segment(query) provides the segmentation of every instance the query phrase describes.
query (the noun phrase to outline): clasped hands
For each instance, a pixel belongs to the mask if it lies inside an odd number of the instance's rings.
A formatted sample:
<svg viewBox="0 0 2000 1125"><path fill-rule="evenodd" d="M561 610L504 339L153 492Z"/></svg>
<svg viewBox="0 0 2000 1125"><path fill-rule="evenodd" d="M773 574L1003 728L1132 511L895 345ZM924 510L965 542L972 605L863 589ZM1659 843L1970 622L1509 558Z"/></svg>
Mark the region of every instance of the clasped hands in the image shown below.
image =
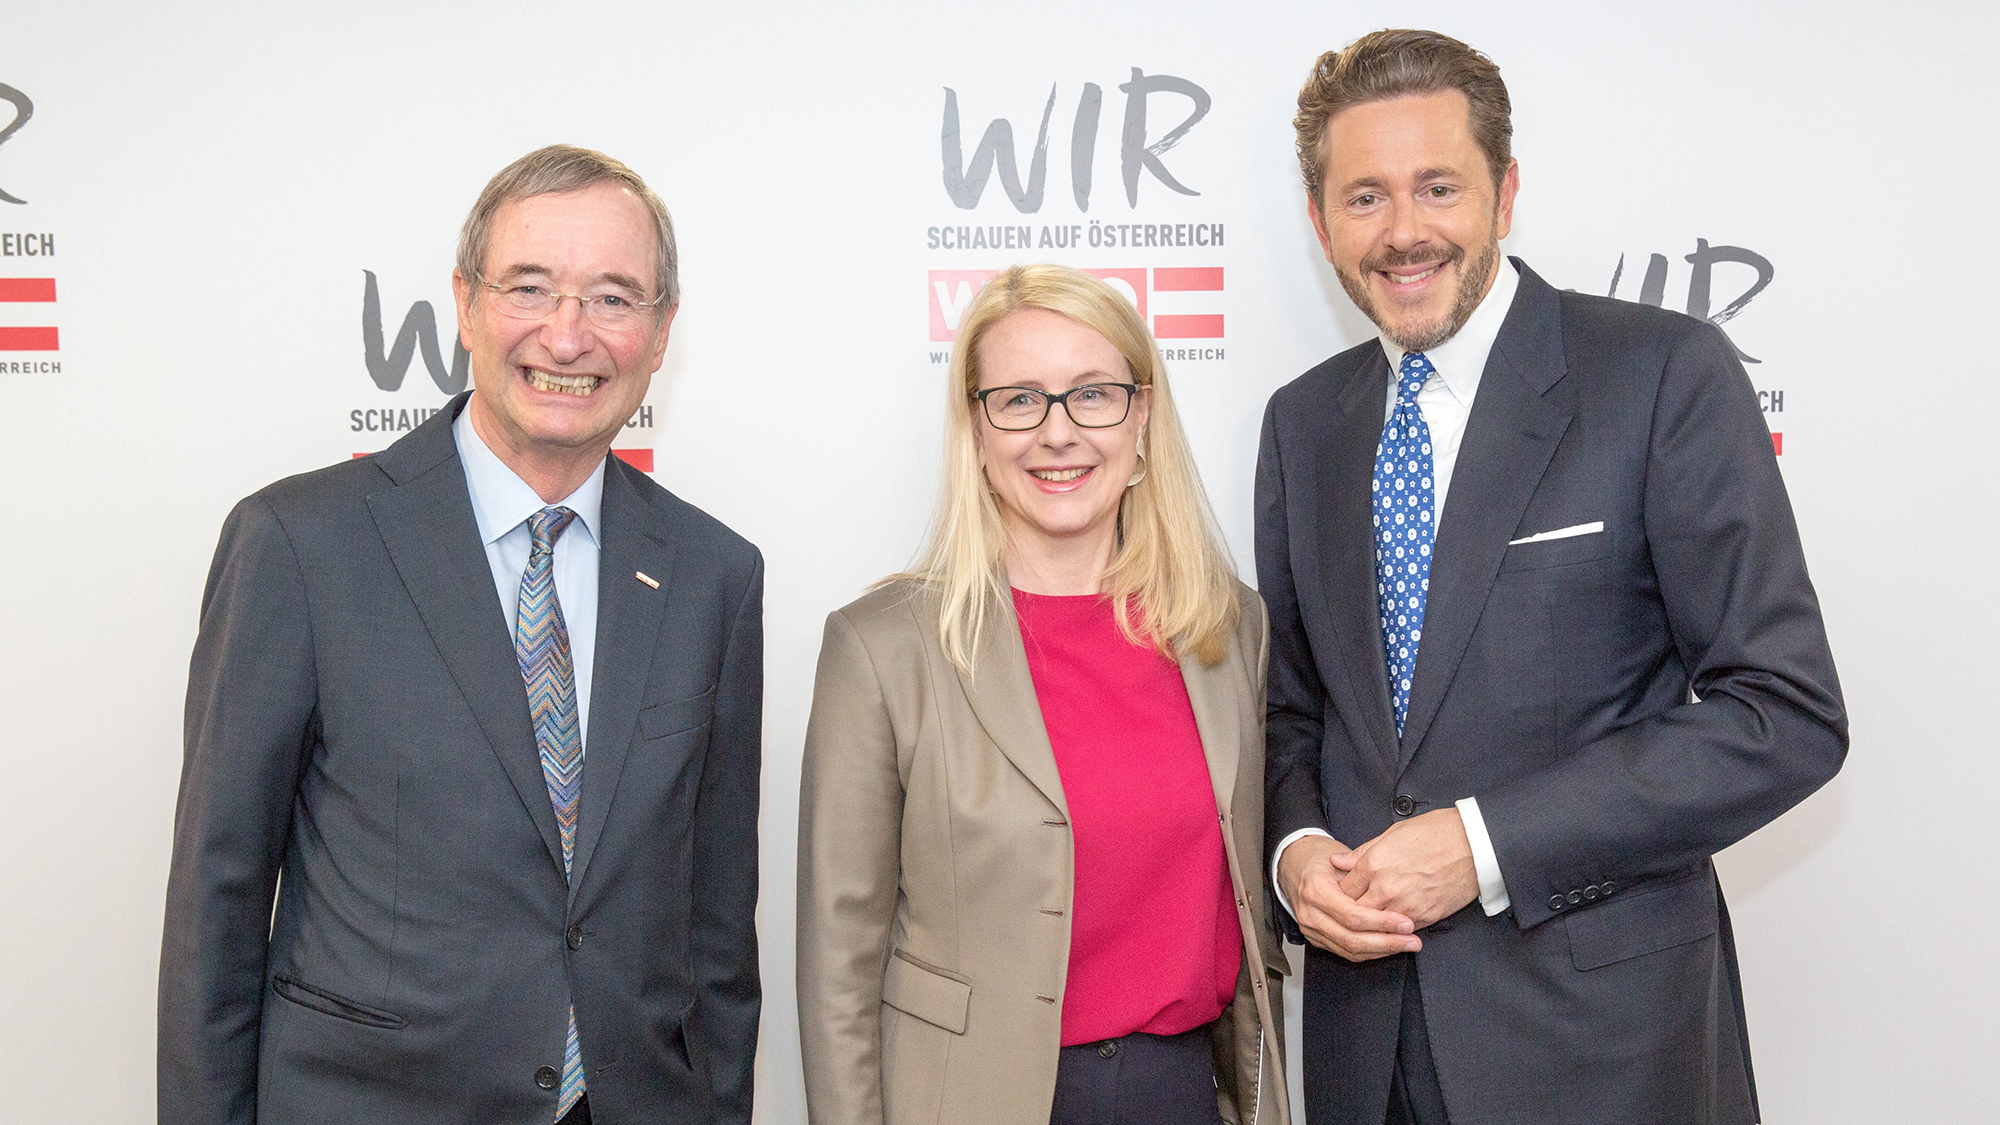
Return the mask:
<svg viewBox="0 0 2000 1125"><path fill-rule="evenodd" d="M1397 822L1377 837L1351 850L1330 837L1307 836L1294 841L1279 857L1278 877L1303 935L1315 945L1356 963L1423 948L1416 931L1456 912L1479 897L1479 885L1471 850L1458 809L1449 807Z"/></svg>

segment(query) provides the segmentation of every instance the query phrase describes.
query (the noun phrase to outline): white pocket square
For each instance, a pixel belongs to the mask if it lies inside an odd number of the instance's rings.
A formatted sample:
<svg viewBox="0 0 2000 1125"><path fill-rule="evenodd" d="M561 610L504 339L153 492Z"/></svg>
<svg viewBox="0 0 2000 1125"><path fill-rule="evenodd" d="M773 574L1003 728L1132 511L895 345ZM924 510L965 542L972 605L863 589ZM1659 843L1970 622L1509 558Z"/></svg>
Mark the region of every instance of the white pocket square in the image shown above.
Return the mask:
<svg viewBox="0 0 2000 1125"><path fill-rule="evenodd" d="M1600 520L1539 533L1522 538L1509 541L1508 546L1521 545L1601 533L1604 529L1604 523Z"/></svg>

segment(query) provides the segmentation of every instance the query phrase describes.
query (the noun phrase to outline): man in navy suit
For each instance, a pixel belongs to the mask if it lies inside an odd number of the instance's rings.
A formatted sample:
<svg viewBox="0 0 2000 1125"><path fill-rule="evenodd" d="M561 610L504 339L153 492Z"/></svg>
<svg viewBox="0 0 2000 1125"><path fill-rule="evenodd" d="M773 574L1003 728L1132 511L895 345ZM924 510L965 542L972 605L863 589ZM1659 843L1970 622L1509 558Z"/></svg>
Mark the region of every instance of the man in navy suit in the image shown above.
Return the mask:
<svg viewBox="0 0 2000 1125"><path fill-rule="evenodd" d="M1713 325L1666 311L1557 290L1500 250L1518 187L1507 92L1493 63L1456 40L1426 31L1382 31L1321 58L1301 93L1296 127L1311 219L1328 261L1380 337L1330 358L1274 394L1265 417L1257 484L1257 567L1271 616L1267 827L1277 893L1307 948L1303 1055L1311 1125L1755 1122L1757 1111L1734 948L1711 857L1799 802L1836 773L1848 744L1843 704L1791 510L1753 390L1728 340Z"/></svg>

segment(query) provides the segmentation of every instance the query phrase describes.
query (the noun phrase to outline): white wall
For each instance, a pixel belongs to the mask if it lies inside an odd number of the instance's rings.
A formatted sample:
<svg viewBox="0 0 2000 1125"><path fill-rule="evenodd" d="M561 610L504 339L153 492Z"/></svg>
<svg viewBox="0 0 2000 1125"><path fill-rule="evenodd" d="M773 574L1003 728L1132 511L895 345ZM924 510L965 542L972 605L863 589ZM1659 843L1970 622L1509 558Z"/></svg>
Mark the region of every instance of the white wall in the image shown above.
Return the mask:
<svg viewBox="0 0 2000 1125"><path fill-rule="evenodd" d="M1271 389L1367 333L1312 246L1290 151L1290 103L1313 55L1380 25L1420 20L1483 48L1500 63L1514 95L1523 187L1510 249L1559 286L1604 293L1623 254L1622 297L1637 297L1649 254L1667 258L1666 305L1685 308L1696 238L1761 254L1774 280L1727 326L1784 408L1771 414L1854 719L1850 764L1830 787L1720 860L1736 923L1767 1121L1989 1120L2000 984L1988 946L2000 913L1990 813L2000 777L1988 720L2000 619L1992 581L1994 376L1996 105L1985 47L2000 24L1985 4L1672 4L1643 9L1547 4L1213 4L1158 0L1149 4L731 7L347 4L315 10L260 5L14 4L0 23L0 82L30 96L35 115L0 148L0 232L53 234L53 258L0 257L0 278L55 277L56 305L0 304L0 327L57 325L60 351L0 354L0 470L14 501L0 572L15 598L0 679L16 798L0 827L7 923L0 935L0 1056L43 1072L7 1100L43 1119L125 1123L152 1116L154 983L179 753L179 706L201 582L223 512L262 483L387 444L348 427L353 409L436 407L444 398L417 360L394 394L370 381L360 331L364 270L375 273L390 336L415 300L431 301L450 337L448 272L455 229L484 179L522 151L558 139L604 148L645 173L673 208L684 246L685 305L651 399L657 424L620 444L655 450L657 478L758 541L770 559L762 928L767 997L758 1104L769 1123L803 1119L791 985L797 759L822 615L908 559L933 492L941 388L927 328L927 274L1045 256L1093 268L1223 267L1222 292L1152 293L1152 313L1224 314L1223 359L1170 363L1222 521L1247 572L1256 420ZM1012 120L1023 163L1055 83L1043 206L1020 215L995 179L970 213L945 196L938 160L944 88L956 90L968 152L993 117ZM1121 84L1135 67L1197 83L1213 107L1161 161L1197 198L1143 176L1135 209L1120 183ZM1008 252L929 249L926 229L983 224L1223 223L1222 247ZM1089 213L1072 199L1071 128L1084 82L1104 91ZM1713 269L1717 309L1755 276L1733 263ZM1179 121L1187 99L1154 95L1148 140ZM822 404L811 392L837 382L870 390ZM48 361L60 372L19 374L5 364Z"/></svg>

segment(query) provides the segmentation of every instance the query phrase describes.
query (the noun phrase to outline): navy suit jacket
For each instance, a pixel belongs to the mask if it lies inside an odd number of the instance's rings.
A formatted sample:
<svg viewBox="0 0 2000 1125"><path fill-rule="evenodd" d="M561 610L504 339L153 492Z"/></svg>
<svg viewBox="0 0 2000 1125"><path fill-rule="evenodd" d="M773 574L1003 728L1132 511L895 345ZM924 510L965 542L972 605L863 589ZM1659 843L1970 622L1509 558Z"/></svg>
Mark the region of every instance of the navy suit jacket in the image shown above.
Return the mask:
<svg viewBox="0 0 2000 1125"><path fill-rule="evenodd" d="M551 1125L569 1010L574 1004L595 1121L748 1122L760 996L754 923L762 676L762 560L754 547L617 459L607 461L594 685L571 881L565 883L560 842L512 640L505 626L450 428L465 395L383 453L278 482L241 502L227 521L207 584L186 701L184 762L168 891L159 998L159 1119L164 1125L335 1122Z"/></svg>
<svg viewBox="0 0 2000 1125"><path fill-rule="evenodd" d="M1307 1108L1314 1125L1378 1125L1384 1120L1406 973L1418 973L1437 1074L1452 1119L1471 1122L1753 1122L1757 1115L1733 944L1710 857L1781 814L1834 776L1848 745L1842 698L1767 426L1730 342L1710 323L1640 305L1555 290L1523 266L1520 286L1480 381L1437 532L1424 629L1401 738L1391 710L1377 605L1370 488L1390 383L1386 358L1374 340L1335 356L1276 392L1265 415L1256 490L1258 580L1271 613L1267 846L1308 825L1357 846L1405 817L1477 797L1512 901L1511 911L1489 919L1476 903L1424 931L1424 951L1356 965L1311 948L1305 982ZM1510 541L1600 520L1602 532L1511 545Z"/></svg>

